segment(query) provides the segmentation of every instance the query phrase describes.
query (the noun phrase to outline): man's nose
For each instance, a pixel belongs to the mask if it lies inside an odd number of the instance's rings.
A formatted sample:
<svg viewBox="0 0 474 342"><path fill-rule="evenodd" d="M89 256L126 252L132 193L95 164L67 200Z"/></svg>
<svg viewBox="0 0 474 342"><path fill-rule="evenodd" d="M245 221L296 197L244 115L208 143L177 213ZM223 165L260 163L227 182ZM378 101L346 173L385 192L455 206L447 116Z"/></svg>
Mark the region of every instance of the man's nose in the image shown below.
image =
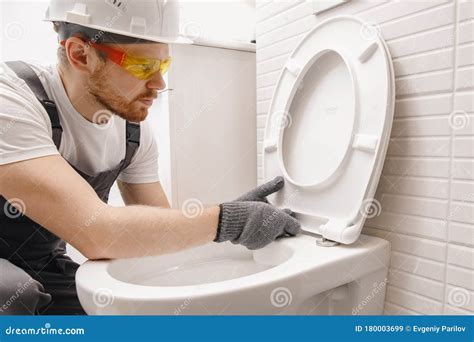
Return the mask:
<svg viewBox="0 0 474 342"><path fill-rule="evenodd" d="M146 85L148 89L156 89L161 90L165 89L166 85L165 81L164 81L163 77L160 72L156 72L148 81Z"/></svg>

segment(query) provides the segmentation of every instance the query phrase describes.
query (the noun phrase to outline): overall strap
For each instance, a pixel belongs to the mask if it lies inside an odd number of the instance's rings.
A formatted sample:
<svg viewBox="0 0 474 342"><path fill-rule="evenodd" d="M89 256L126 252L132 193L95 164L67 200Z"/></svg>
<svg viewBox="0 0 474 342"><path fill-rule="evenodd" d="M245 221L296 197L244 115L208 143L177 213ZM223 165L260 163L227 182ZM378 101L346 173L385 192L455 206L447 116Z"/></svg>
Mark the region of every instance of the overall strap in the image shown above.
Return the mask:
<svg viewBox="0 0 474 342"><path fill-rule="evenodd" d="M23 79L28 86L35 95L47 112L51 122L53 134L53 140L57 149L59 150L62 133L62 128L60 124L59 117L56 105L53 101L50 100L39 78L32 68L26 63L22 61L10 61L6 63L16 74L19 78Z"/></svg>
<svg viewBox="0 0 474 342"><path fill-rule="evenodd" d="M51 121L53 133L53 140L58 150L60 145L62 133L62 128L60 124L59 117L56 105L53 101L50 100L39 78L32 68L26 63L22 61L10 61L6 63L28 86L35 95L47 112ZM126 152L124 160L124 165L129 165L133 156L138 148L140 143L140 126L139 124L127 121L126 124Z"/></svg>
<svg viewBox="0 0 474 342"><path fill-rule="evenodd" d="M124 167L128 166L131 162L133 156L138 148L140 144L140 124L135 123L127 121L126 124L126 152L124 160Z"/></svg>

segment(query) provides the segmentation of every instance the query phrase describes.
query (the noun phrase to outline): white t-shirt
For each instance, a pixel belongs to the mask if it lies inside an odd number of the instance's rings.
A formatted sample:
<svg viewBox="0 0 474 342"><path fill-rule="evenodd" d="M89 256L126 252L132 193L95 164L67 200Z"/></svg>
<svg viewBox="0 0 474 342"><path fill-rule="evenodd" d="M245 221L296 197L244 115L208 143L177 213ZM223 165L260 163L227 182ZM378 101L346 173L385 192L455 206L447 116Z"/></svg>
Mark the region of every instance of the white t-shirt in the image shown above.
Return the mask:
<svg viewBox="0 0 474 342"><path fill-rule="evenodd" d="M50 155L59 154L78 169L86 174L93 175L117 167L125 155L125 129L126 121L115 115L106 125L100 125L90 122L74 109L67 95L55 65L46 67L35 64L30 64L40 79L49 98L55 102L58 109L60 122L63 129L61 144L58 151L52 139L52 133L51 122L47 113L28 86L4 63L0 63L0 165ZM158 147L152 131L148 121L141 122L140 145L132 159L129 166L119 174L118 179L128 183L147 183L159 181L158 168Z"/></svg>

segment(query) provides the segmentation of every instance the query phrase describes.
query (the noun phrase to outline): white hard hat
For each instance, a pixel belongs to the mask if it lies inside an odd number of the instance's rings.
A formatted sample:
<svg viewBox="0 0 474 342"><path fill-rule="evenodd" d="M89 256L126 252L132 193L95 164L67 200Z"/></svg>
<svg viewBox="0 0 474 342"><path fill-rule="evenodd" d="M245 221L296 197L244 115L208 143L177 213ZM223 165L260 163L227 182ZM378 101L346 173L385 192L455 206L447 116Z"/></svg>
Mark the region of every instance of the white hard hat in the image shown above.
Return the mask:
<svg viewBox="0 0 474 342"><path fill-rule="evenodd" d="M179 7L176 0L50 0L44 21L66 22L97 30L154 42L177 44L189 44L193 41L179 34Z"/></svg>

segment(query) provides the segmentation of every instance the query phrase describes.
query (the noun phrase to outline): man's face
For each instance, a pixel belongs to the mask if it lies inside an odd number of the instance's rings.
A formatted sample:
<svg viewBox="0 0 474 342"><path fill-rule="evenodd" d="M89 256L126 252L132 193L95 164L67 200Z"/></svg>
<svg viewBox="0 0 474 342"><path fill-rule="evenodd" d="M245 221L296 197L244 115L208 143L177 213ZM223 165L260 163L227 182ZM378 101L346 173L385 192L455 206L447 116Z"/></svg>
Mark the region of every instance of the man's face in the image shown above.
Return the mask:
<svg viewBox="0 0 474 342"><path fill-rule="evenodd" d="M87 83L87 89L91 95L93 95L97 101L107 109L126 120L137 122L143 121L148 114L148 110L158 95L157 91L165 88L166 85L161 74L157 72L149 79L145 80L141 80L132 75L120 66L108 60L99 64L99 65L90 76ZM123 51L132 56L158 59L163 60L169 57L169 49L167 44L154 43L152 44L106 44L115 49Z"/></svg>

